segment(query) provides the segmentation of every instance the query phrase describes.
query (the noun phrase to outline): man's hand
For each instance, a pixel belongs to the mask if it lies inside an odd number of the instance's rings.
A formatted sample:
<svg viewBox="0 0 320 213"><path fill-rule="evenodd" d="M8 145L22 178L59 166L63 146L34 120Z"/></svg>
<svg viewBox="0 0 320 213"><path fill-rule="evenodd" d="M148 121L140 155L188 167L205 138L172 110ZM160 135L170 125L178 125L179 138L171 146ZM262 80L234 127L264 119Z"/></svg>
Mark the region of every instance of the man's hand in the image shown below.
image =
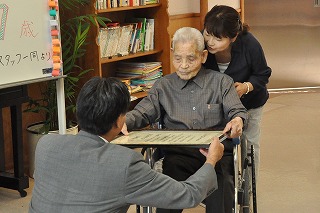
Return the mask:
<svg viewBox="0 0 320 213"><path fill-rule="evenodd" d="M220 142L218 137L215 137L209 147L209 149L202 149L201 147L200 152L207 158L206 163L209 163L214 166L217 162L218 161L222 158L224 149L224 145L221 143Z"/></svg>
<svg viewBox="0 0 320 213"><path fill-rule="evenodd" d="M238 137L242 135L243 123L243 121L241 117L236 117L229 122L227 124L223 131L223 134L228 134L227 136L230 138L234 138Z"/></svg>
<svg viewBox="0 0 320 213"><path fill-rule="evenodd" d="M128 131L127 130L127 126L124 122L123 128L122 126L121 132L125 135L129 135Z"/></svg>

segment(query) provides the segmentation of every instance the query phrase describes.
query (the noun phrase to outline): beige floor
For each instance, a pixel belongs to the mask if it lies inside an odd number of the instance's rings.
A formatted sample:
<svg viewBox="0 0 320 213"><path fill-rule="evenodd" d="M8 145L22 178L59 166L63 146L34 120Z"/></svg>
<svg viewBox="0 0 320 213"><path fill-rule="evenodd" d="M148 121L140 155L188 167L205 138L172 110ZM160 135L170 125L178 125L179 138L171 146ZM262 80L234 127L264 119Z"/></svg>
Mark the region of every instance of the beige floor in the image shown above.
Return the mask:
<svg viewBox="0 0 320 213"><path fill-rule="evenodd" d="M258 213L315 213L320 212L320 145L319 141L320 135L320 88L307 91L293 91L280 94L272 94L264 109L262 126L261 149L261 161L260 174L257 192L258 196ZM31 189L34 181L30 179L31 186L28 190L28 196L24 198L20 198L17 191L0 188L0 213L22 213L27 212L28 204L31 197ZM183 211L186 213L205 213L204 209L200 206L194 209ZM128 213L134 213L134 207Z"/></svg>

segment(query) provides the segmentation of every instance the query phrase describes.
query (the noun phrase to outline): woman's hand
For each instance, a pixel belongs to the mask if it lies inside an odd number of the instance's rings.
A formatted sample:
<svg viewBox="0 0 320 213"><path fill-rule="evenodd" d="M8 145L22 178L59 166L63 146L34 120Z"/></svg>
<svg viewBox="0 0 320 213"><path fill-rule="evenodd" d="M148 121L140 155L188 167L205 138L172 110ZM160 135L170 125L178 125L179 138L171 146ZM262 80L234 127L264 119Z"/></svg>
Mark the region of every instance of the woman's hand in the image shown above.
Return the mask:
<svg viewBox="0 0 320 213"><path fill-rule="evenodd" d="M236 82L234 83L238 96L241 97L246 94L247 94L251 91L253 90L253 85L249 82L239 83L241 82Z"/></svg>

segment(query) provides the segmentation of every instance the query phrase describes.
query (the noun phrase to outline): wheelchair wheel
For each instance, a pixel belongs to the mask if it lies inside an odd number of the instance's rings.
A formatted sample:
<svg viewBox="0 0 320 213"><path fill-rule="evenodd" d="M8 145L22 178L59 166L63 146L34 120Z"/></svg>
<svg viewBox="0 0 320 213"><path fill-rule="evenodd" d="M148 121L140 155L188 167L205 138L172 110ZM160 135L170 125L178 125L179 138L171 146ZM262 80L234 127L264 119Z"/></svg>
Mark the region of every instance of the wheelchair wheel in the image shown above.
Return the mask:
<svg viewBox="0 0 320 213"><path fill-rule="evenodd" d="M253 145L251 145L249 153L248 151L246 141L242 141L241 148L241 153L242 179L241 190L242 194L240 204L240 213L257 213L256 191L255 171L254 156L254 149Z"/></svg>
<svg viewBox="0 0 320 213"><path fill-rule="evenodd" d="M155 150L154 148L144 148L141 150L141 154L146 157L145 158L146 163L150 165L151 168L156 170L159 172L162 168L162 160L161 163L160 161L161 165L158 165L159 161L155 162L155 160L153 157ZM141 206L137 205L136 208L136 213L156 213L156 209L155 207L145 206Z"/></svg>
<svg viewBox="0 0 320 213"><path fill-rule="evenodd" d="M156 208L154 207L143 207L143 213L156 213Z"/></svg>
<svg viewBox="0 0 320 213"><path fill-rule="evenodd" d="M253 150L248 153L247 145L246 141L242 140L241 143L241 184L240 188L241 192L241 197L239 201L240 207L240 213L251 213L253 212L252 187L252 177L251 172L253 171L252 168L252 158L251 158Z"/></svg>
<svg viewBox="0 0 320 213"><path fill-rule="evenodd" d="M247 165L246 169L242 170L244 171L243 176L242 190L243 192L242 202L240 210L241 213L251 213L252 211L251 212L252 207L251 202L251 186L250 179L249 168Z"/></svg>
<svg viewBox="0 0 320 213"><path fill-rule="evenodd" d="M154 207L149 207L141 206L137 205L136 208L136 213L156 213L156 208Z"/></svg>

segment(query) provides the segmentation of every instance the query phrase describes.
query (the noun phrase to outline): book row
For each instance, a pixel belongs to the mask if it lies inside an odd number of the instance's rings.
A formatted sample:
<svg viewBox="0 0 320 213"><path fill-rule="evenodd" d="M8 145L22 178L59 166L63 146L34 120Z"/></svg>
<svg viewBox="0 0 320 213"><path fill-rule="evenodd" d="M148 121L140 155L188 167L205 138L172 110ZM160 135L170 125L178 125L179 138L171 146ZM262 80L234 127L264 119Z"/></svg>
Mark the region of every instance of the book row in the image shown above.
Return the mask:
<svg viewBox="0 0 320 213"><path fill-rule="evenodd" d="M131 93L139 92L139 91L151 88L156 81L163 76L161 62L120 62L117 67L116 76L119 78L128 85L131 89Z"/></svg>
<svg viewBox="0 0 320 213"><path fill-rule="evenodd" d="M146 5L159 3L159 0L97 0L96 3L96 8L99 10L114 8L121 7L126 7L141 6Z"/></svg>
<svg viewBox="0 0 320 213"><path fill-rule="evenodd" d="M126 23L121 24L119 23L114 23L110 24L105 28L100 28L98 39L98 41L100 48L101 57L124 56L130 53L134 53L153 50L154 48L154 19L140 18L132 18Z"/></svg>

